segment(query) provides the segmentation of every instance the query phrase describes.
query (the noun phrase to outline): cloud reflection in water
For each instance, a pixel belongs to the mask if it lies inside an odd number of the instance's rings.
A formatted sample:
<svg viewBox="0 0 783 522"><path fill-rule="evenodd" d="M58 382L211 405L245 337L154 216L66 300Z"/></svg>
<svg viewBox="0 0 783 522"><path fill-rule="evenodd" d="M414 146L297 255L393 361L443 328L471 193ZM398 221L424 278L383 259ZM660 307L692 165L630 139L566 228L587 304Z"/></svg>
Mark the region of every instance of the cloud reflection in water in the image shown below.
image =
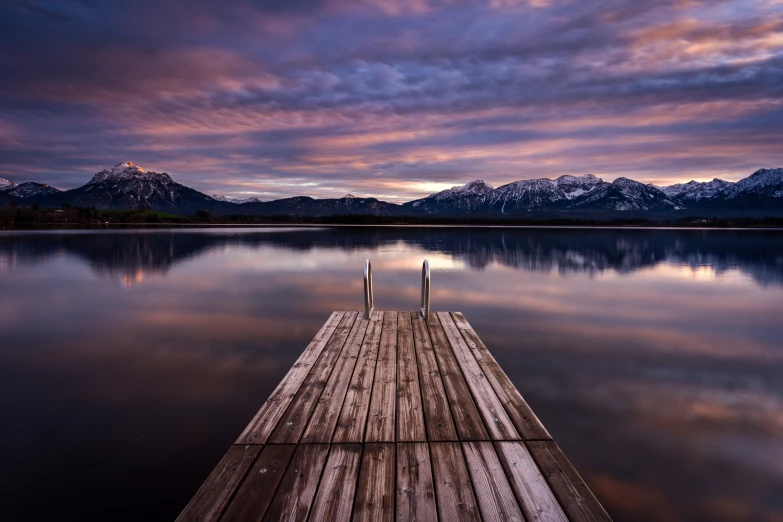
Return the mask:
<svg viewBox="0 0 783 522"><path fill-rule="evenodd" d="M115 505L138 499L126 519L171 519L264 400L332 310L362 308L361 263L366 256L373 259L377 305L382 309L414 309L417 305L420 262L426 257L433 261L433 308L462 310L616 520L735 520L781 516L783 505L776 492L783 489L783 351L778 313L783 296L783 235L777 232L406 228L335 228L331 229L232 229L0 234L0 384L0 404L11 416L0 432L0 455L8 464L0 476L12 479L10 513L51 517L46 504L30 503L40 491L51 491L59 510L81 519L104 519ZM72 500L88 489L102 499L89 507ZM61 484L79 468L79 477Z"/></svg>

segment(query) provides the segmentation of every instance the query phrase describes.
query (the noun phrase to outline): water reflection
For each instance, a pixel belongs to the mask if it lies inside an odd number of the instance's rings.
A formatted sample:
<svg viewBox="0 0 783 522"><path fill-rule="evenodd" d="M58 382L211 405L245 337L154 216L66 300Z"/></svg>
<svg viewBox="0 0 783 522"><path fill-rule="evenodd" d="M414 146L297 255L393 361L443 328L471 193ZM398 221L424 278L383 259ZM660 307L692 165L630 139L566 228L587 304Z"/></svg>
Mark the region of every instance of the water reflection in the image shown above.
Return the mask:
<svg viewBox="0 0 783 522"><path fill-rule="evenodd" d="M340 249L345 251L386 249L400 244L424 251L442 253L464 262L465 266L480 271L493 264L529 271L597 274L608 270L629 273L663 264L688 266L695 271L706 268L718 275L736 269L748 274L761 285L783 285L783 244L778 231L703 231L587 229L574 230L560 229L393 228L337 227L320 229L232 229L187 231L131 231L108 233L83 232L74 234L0 235L0 268L6 271L17 262L39 262L61 253L76 255L86 260L97 274L129 282L140 282L145 274L164 274L174 265L208 252L225 251L233 247L256 249L267 245L307 253L319 248Z"/></svg>
<svg viewBox="0 0 783 522"><path fill-rule="evenodd" d="M362 307L361 262L367 256L374 260L376 301L380 309L412 309L417 305L420 262L426 256L433 265L433 308L462 310L616 520L772 520L783 515L783 366L782 325L778 316L783 297L783 234L777 232L403 228L282 229L278 228L0 234L0 406L7 416L0 429L0 476L8 520L171 520L284 374L331 311Z"/></svg>

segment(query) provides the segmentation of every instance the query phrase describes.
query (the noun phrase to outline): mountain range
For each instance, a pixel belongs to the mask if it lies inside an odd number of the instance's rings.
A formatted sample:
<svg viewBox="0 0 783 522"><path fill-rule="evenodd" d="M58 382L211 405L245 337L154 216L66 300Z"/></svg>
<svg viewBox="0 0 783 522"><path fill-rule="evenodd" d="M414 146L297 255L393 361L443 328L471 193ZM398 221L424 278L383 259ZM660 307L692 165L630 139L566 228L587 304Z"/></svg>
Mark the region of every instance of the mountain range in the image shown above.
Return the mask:
<svg viewBox="0 0 783 522"><path fill-rule="evenodd" d="M522 180L494 188L483 180L477 180L402 204L389 203L373 198L356 197L349 194L341 198L319 199L303 196L262 202L257 198L237 199L215 194L208 195L176 182L166 173L149 172L129 162L123 162L97 173L83 187L62 191L45 184L30 182L19 184L0 178L0 204L10 203L58 207L66 203L75 206L115 209L146 207L162 211L185 215L201 210L221 215L251 215L262 216L285 215L308 217L353 214L370 214L382 216L420 216L462 218L621 217L746 216L783 216L783 168L761 169L736 183L715 179L708 182L691 182L660 187L621 177L608 183L590 173L580 176L565 175L553 180L545 178Z"/></svg>

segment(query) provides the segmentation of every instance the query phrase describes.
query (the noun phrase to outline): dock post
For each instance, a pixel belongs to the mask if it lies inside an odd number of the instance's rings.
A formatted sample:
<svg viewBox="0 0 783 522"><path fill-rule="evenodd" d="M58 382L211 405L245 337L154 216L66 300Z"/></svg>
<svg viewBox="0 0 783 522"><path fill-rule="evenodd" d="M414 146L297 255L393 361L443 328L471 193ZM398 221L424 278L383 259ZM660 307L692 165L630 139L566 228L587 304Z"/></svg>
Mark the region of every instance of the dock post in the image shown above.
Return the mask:
<svg viewBox="0 0 783 522"><path fill-rule="evenodd" d="M364 290L365 312L365 319L370 319L371 314L374 309L374 299L372 283L372 270L370 260L366 259L364 265Z"/></svg>
<svg viewBox="0 0 783 522"><path fill-rule="evenodd" d="M422 315L425 320L429 320L430 302L430 283L431 279L429 262L425 259L423 263L422 270L421 302L421 311Z"/></svg>

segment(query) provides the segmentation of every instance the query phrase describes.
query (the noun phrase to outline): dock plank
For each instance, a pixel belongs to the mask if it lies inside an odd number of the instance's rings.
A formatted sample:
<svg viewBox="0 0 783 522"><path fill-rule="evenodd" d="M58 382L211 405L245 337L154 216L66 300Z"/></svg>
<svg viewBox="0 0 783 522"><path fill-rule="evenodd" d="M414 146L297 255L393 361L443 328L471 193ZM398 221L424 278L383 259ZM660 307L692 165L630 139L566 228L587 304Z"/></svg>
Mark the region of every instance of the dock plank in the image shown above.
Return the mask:
<svg viewBox="0 0 783 522"><path fill-rule="evenodd" d="M424 422L420 383L415 351L411 319L410 315L405 313L398 313L397 364L397 442L414 442L427 440Z"/></svg>
<svg viewBox="0 0 783 522"><path fill-rule="evenodd" d="M307 520L326 458L329 449L329 445L317 444L299 444L287 469L264 519L269 522L278 521L303 521Z"/></svg>
<svg viewBox="0 0 783 522"><path fill-rule="evenodd" d="M345 315L345 312L334 311L329 318L282 380L239 437L235 444L264 444L283 415L309 373L312 366L318 359L324 348Z"/></svg>
<svg viewBox="0 0 783 522"><path fill-rule="evenodd" d="M268 442L281 444L290 443L298 443L302 434L306 428L312 412L324 388L338 358L343 349L354 322L358 320L358 314L354 312L346 312L337 328L309 373L273 432L270 436Z"/></svg>
<svg viewBox="0 0 783 522"><path fill-rule="evenodd" d="M314 522L319 521L333 521L350 520L353 507L354 497L362 453L362 444L338 444L332 446L321 480L309 520Z"/></svg>
<svg viewBox="0 0 783 522"><path fill-rule="evenodd" d="M317 402L314 410L301 439L302 443L327 443L331 441L342 407L350 380L353 373L369 322L360 316L354 323L344 347Z"/></svg>
<svg viewBox="0 0 783 522"><path fill-rule="evenodd" d="M220 522L241 522L262 521L295 451L296 445L267 445L261 452L258 458L245 479L242 483Z"/></svg>
<svg viewBox="0 0 783 522"><path fill-rule="evenodd" d="M394 520L395 488L395 443L367 443L364 448L353 513L353 522L389 522Z"/></svg>
<svg viewBox="0 0 783 522"><path fill-rule="evenodd" d="M517 440L521 438L501 402L463 338L459 330L448 312L438 312L438 316L474 398L479 411L483 418L488 431L493 440Z"/></svg>
<svg viewBox="0 0 783 522"><path fill-rule="evenodd" d="M381 337L383 318L383 312L374 311L371 316L354 371L344 401L332 442L338 443L355 442L363 442L372 391L374 377Z"/></svg>
<svg viewBox="0 0 783 522"><path fill-rule="evenodd" d="M239 486L261 450L261 446L253 445L234 445L228 451L177 518L177 522L210 522L218 520L232 496Z"/></svg>
<svg viewBox="0 0 783 522"><path fill-rule="evenodd" d="M454 441L458 440L446 394L427 326L426 321L415 311L411 316L414 338L414 346L417 359L427 440L434 441Z"/></svg>
<svg viewBox="0 0 783 522"><path fill-rule="evenodd" d="M463 441L474 440L488 440L489 436L477 408L464 377L446 336L438 317L435 313L431 313L428 322L428 329L453 419L457 432L459 440Z"/></svg>
<svg viewBox="0 0 783 522"><path fill-rule="evenodd" d="M524 522L524 518L518 504L515 500L514 494L494 448L491 442L464 442L462 447L482 517L484 522L503 522L507 521L516 522Z"/></svg>
<svg viewBox="0 0 783 522"><path fill-rule="evenodd" d="M454 312L451 315L457 327L498 397L505 407L508 414L522 438L526 440L550 440L551 436L505 373L498 364L494 357L467 321L462 313Z"/></svg>
<svg viewBox="0 0 783 522"><path fill-rule="evenodd" d="M522 441L495 442L496 450L525 516L529 521L552 522L567 522L568 520L560 505L538 467Z"/></svg>
<svg viewBox="0 0 783 522"><path fill-rule="evenodd" d="M480 522L481 518L475 499L469 474L467 470L460 443L454 442L432 442L430 447L437 500L438 513L441 520L447 522Z"/></svg>
<svg viewBox="0 0 783 522"><path fill-rule="evenodd" d="M611 520L609 516L559 447L554 441L530 441L525 443L532 456L570 520L574 522L607 522Z"/></svg>
<svg viewBox="0 0 783 522"><path fill-rule="evenodd" d="M397 519L403 521L418 521L425 522L437 520L437 510L429 449L427 443L398 443L397 448L397 498L396 507Z"/></svg>
<svg viewBox="0 0 783 522"><path fill-rule="evenodd" d="M365 442L394 442L395 438L396 412L396 380L397 360L396 356L397 334L397 312L385 312L384 314L380 345L375 372L365 437Z"/></svg>
<svg viewBox="0 0 783 522"><path fill-rule="evenodd" d="M356 312L334 312L239 438L254 443L233 445L176 520L181 521L321 521L342 520L369 521L416 520L427 521L608 522L609 516L508 378L462 314L455 312L431 313L428 321L411 312L373 312L367 321Z"/></svg>

